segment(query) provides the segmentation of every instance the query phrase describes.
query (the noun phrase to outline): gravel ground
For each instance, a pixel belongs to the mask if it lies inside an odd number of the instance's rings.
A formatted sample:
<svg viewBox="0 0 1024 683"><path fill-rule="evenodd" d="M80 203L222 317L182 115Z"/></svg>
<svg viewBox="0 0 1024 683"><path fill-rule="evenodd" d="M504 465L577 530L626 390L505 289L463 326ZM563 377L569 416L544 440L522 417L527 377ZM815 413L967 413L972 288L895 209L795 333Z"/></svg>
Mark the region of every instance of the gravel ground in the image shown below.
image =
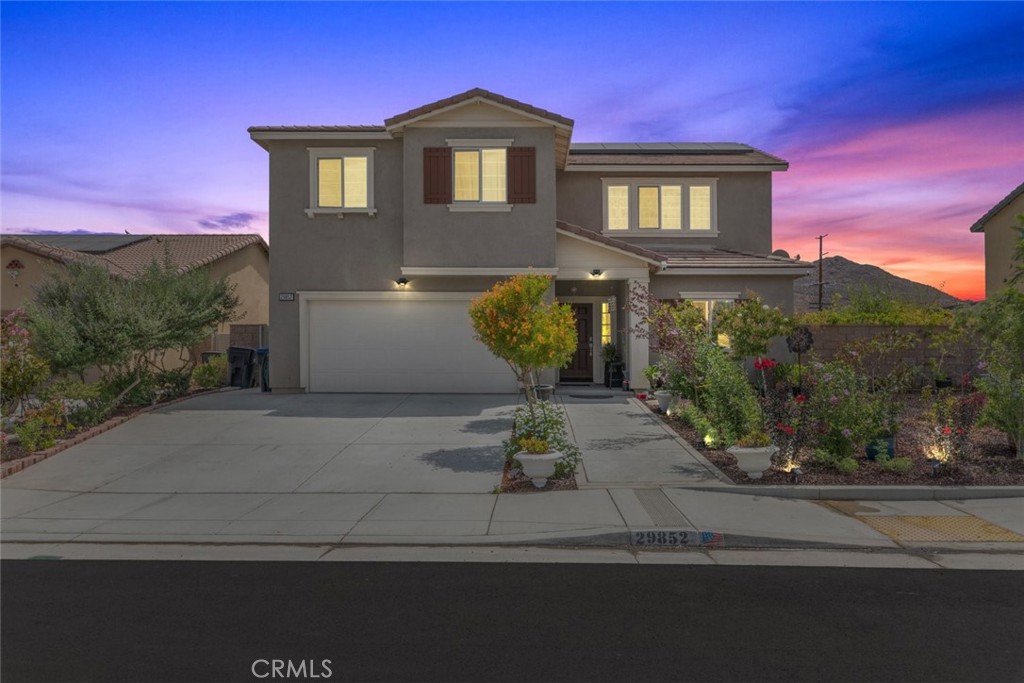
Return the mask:
<svg viewBox="0 0 1024 683"><path fill-rule="evenodd" d="M904 413L896 442L896 457L910 457L914 468L905 474L885 472L875 462L867 460L862 451L858 458L858 470L849 475L840 474L833 469L813 462L811 449L802 449L799 460L803 475L800 483L811 485L1024 485L1024 460L1016 458L1005 434L992 428L976 428L972 434L970 455L951 467L942 467L937 477L932 475L932 468L925 455L925 445L933 432L933 427L926 415L927 405L919 396L910 395L904 398ZM751 480L736 465L735 458L724 451L707 449L694 430L675 419L664 416L658 409L656 401L645 401L646 406L736 483L754 486L788 484L793 482L790 474L773 470L768 472L759 480Z"/></svg>

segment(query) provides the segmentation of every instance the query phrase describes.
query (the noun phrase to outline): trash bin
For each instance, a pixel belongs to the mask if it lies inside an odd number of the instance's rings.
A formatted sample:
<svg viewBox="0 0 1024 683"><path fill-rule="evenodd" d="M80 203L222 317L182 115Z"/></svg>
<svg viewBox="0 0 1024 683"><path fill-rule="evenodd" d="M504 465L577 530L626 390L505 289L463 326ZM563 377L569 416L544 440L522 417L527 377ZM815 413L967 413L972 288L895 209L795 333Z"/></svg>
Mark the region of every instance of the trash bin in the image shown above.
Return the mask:
<svg viewBox="0 0 1024 683"><path fill-rule="evenodd" d="M245 388L252 388L254 380L255 349L247 347L228 347L228 358L229 386Z"/></svg>
<svg viewBox="0 0 1024 683"><path fill-rule="evenodd" d="M262 392L270 392L269 371L269 349L265 347L256 348L256 354L260 367L260 386Z"/></svg>

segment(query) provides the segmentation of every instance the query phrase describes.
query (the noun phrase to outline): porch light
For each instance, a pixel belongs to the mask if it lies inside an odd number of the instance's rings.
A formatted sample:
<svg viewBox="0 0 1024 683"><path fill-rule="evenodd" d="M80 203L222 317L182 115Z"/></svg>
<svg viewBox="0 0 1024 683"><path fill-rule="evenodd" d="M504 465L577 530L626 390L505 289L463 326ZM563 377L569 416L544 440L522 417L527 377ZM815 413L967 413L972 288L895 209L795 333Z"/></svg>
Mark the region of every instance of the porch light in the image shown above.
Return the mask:
<svg viewBox="0 0 1024 683"><path fill-rule="evenodd" d="M602 275L603 271L600 269L595 268L591 271L591 275L594 277L599 277Z"/></svg>
<svg viewBox="0 0 1024 683"><path fill-rule="evenodd" d="M409 282L408 278L407 278L403 276L395 280L396 284L400 287L405 287Z"/></svg>

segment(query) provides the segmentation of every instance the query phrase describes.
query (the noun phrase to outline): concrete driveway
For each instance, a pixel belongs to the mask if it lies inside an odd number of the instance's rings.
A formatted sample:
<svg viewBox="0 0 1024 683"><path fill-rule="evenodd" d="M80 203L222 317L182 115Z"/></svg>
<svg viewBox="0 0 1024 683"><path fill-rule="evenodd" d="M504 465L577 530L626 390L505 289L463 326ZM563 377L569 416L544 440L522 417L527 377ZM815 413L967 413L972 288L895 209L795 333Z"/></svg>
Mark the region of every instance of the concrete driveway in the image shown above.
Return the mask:
<svg viewBox="0 0 1024 683"><path fill-rule="evenodd" d="M238 543L439 542L460 539L526 538L533 534L596 534L650 522L629 486L715 483L714 474L635 400L619 392L574 397L568 390L558 396L569 417L571 431L585 454L578 480L581 490L533 495L494 496L503 465L501 442L509 434L516 395L278 395L249 390L202 396L147 414L5 479L2 484L3 541L189 542Z"/></svg>

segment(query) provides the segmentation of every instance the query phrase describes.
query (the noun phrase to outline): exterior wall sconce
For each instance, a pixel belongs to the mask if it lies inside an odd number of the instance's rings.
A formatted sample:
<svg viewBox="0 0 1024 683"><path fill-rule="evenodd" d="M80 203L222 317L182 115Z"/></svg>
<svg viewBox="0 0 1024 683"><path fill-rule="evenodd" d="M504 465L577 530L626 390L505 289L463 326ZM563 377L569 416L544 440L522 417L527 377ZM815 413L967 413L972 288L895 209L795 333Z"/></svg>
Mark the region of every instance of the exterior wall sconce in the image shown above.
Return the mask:
<svg viewBox="0 0 1024 683"><path fill-rule="evenodd" d="M599 277L602 275L603 271L600 269L595 268L591 271L591 275L594 277Z"/></svg>
<svg viewBox="0 0 1024 683"><path fill-rule="evenodd" d="M400 287L405 287L409 282L408 278L407 278L403 276L395 280L396 284Z"/></svg>

